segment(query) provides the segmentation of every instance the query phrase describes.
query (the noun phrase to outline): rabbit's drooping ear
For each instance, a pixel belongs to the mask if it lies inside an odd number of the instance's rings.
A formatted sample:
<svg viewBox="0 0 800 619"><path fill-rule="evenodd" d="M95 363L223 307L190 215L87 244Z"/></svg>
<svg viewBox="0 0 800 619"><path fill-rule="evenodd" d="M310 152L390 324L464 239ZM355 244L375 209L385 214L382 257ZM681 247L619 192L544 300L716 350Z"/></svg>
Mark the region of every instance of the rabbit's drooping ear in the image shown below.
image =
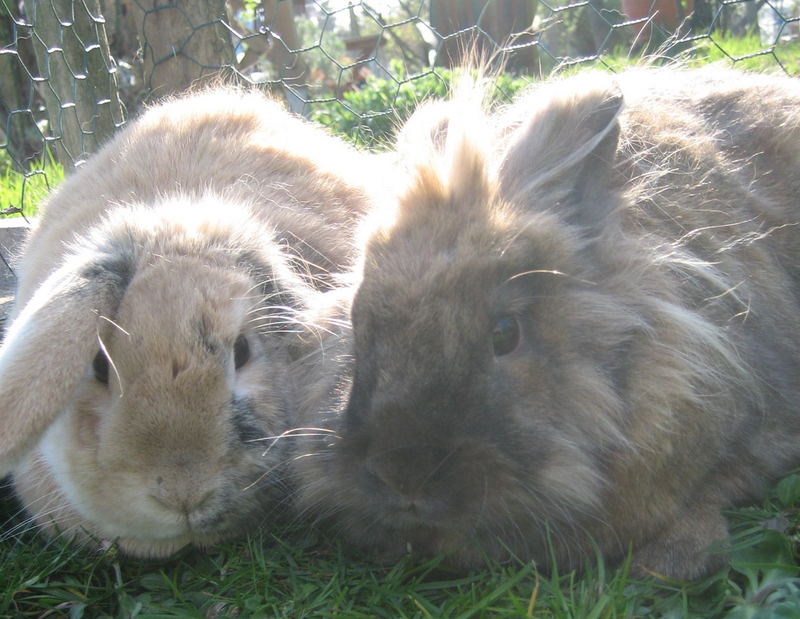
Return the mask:
<svg viewBox="0 0 800 619"><path fill-rule="evenodd" d="M509 146L502 157L498 173L501 194L511 200L526 203L544 199L550 204L574 210L562 213L568 220L590 226L606 216L607 201L595 199L594 192L604 190L612 177L619 136L617 117L623 106L623 96L606 78L588 75L585 81L578 82L571 80L563 84L556 83L534 91L515 104L512 114L519 123L509 137Z"/></svg>
<svg viewBox="0 0 800 619"><path fill-rule="evenodd" d="M44 282L18 315L9 329L0 351L0 477L10 472L37 441L66 405L99 347L99 341L108 330L130 278L131 266L126 260L106 255L88 260L84 254L74 256Z"/></svg>

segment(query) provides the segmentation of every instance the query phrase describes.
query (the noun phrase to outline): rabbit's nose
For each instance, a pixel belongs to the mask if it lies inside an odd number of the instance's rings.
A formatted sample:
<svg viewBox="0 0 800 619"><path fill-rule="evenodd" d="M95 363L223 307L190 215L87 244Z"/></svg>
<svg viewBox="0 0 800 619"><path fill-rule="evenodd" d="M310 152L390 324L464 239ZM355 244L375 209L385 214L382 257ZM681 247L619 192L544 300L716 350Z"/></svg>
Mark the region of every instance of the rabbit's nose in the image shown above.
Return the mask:
<svg viewBox="0 0 800 619"><path fill-rule="evenodd" d="M410 487L410 480L401 476L391 467L382 462L371 459L366 462L364 466L368 482L374 486L380 486L383 490L388 490L400 496L406 497L411 494Z"/></svg>
<svg viewBox="0 0 800 619"><path fill-rule="evenodd" d="M444 450L428 447L405 447L392 449L384 453L368 456L363 464L369 485L380 487L394 496L400 506L413 511L423 502L437 495L441 479L446 469L447 454Z"/></svg>
<svg viewBox="0 0 800 619"><path fill-rule="evenodd" d="M192 479L182 480L171 480L159 475L151 488L150 497L160 506L173 512L188 515L201 510L212 502L217 491L201 481Z"/></svg>

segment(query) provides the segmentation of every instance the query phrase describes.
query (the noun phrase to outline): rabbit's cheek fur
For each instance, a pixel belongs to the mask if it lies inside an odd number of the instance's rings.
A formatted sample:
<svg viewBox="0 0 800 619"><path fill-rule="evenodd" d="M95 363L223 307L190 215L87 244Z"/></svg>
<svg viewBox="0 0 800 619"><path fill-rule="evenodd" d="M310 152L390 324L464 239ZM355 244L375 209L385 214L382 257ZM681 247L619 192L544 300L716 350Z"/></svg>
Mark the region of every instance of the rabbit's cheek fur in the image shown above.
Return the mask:
<svg viewBox="0 0 800 619"><path fill-rule="evenodd" d="M157 447L167 441L174 442L168 435L168 430L155 425L153 434L144 436L130 428L143 421L141 412L118 404L100 412L82 401L77 409L67 411L60 421L47 432L40 446L43 459L72 508L84 518L91 533L105 538L150 537L155 540L186 536L186 520L177 503L183 501L191 511L188 521L196 520L204 514L197 507L198 499L215 490L215 471L219 469L218 454L208 453L208 459L190 458L176 446L170 452L173 462L166 462ZM97 439L86 438L80 449L64 449L63 442L66 434L76 441L84 441L85 427L96 424ZM132 459L143 450L147 453L146 468ZM117 435L119 418L125 418L129 432ZM123 442L118 437L127 437Z"/></svg>
<svg viewBox="0 0 800 619"><path fill-rule="evenodd" d="M466 283L477 272L474 264L459 275L455 265L441 267L456 284L451 290L444 281L431 280L430 289L415 289L427 302L414 307L414 322L430 327L421 339L417 327L402 328L410 319L399 310L384 316L385 308L357 307L353 317L357 367L342 439L336 448L343 476L350 479L343 504L358 506L348 513L358 540L382 547L381 539L398 533L397 552L406 544L421 555L447 551L452 563L467 565L479 560L482 551L498 558L509 558L506 543L533 556L547 556L547 523L555 526L566 553L586 520L610 531L601 503L607 488L605 472L610 455L631 449L625 436L626 408L620 398L626 371L616 366L628 350L626 343L641 325L633 318L598 327L585 317L608 311L624 316L620 303L601 289L531 282L510 292L500 285L490 297L461 311L440 311L436 297L452 296L443 306L453 308L492 292L490 287L474 289ZM488 307L516 308L521 340L508 354L493 355ZM497 267L485 253L484 272L561 271L548 262L541 269ZM402 286L390 281L383 290L369 289L369 298L388 299ZM465 336L457 339L444 336L449 326ZM428 260L429 269L436 270L436 258Z"/></svg>
<svg viewBox="0 0 800 619"><path fill-rule="evenodd" d="M279 448L265 458L266 445L262 439L281 432L273 420L260 417L251 401L275 402L275 417L283 416L281 400L267 389L256 390L242 386L243 397L230 399L231 388L222 376L215 394L205 391L202 404L191 393L177 399L178 410L165 410L162 404L156 416L138 406L124 406L118 393L110 396L117 404L100 410L78 397L79 407L68 411L48 430L38 450L40 462L29 465L48 468L57 490L35 502L30 498L35 489L25 489L25 480L35 478L19 472L17 490L46 529L56 527L69 534L117 540L123 550L134 555L164 556L187 544L206 545L238 531L242 519L238 505L264 499L252 496L275 481L265 468L276 464ZM152 393L153 384L139 385L131 380L127 398L137 404L148 399L137 392ZM171 428L162 423L164 413L178 420L185 410L201 421ZM62 506L55 515L36 509L44 502ZM269 370L271 366L254 361L250 372ZM263 384L281 384L286 377L270 376ZM73 436L72 449L64 449L64 439L68 434ZM84 385L85 392L97 391L97 385ZM162 394L175 389L166 383L161 389ZM205 383L212 374L204 368Z"/></svg>
<svg viewBox="0 0 800 619"><path fill-rule="evenodd" d="M394 538L394 533L379 533L381 527L398 533L400 552L406 542L415 552L426 554L447 550L455 563L468 563L481 545L499 557L507 556L497 538L514 539L517 546L542 549L544 522L564 520L572 527L570 512L588 513L596 508L603 485L594 452L584 448L587 433L601 446L600 431L582 431L573 420L592 413L578 408L585 403L571 400L558 388L581 364L555 352L558 336L542 335L535 344L525 343L513 354L497 359L478 343L468 351L431 350L432 337L420 342L406 332L384 348L375 334L368 359L387 376L405 376L403 391L362 369L356 380L346 418L350 421L337 450L344 476L354 481L343 504L360 505L351 515L357 535ZM419 359L404 359L400 340L408 351L427 347L426 357L438 360L433 366ZM446 365L448 379L458 376L455 387L449 380L433 381ZM377 327L377 333L389 335L397 320ZM533 383L538 397L533 404L524 400ZM460 320L448 318L465 326L477 312L469 312ZM596 397L596 384L592 379L586 387ZM487 329L472 325L468 330L488 334ZM436 315L427 315L422 320L435 325ZM382 348L395 351L385 356L375 353ZM470 359L463 367L453 359ZM579 386L580 376L570 382Z"/></svg>

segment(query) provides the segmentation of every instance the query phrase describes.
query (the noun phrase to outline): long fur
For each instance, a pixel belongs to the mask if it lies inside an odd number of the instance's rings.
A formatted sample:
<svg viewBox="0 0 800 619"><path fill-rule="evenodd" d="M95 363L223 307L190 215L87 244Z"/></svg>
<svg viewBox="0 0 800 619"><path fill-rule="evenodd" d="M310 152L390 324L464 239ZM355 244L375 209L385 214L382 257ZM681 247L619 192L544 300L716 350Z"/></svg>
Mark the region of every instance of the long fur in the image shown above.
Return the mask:
<svg viewBox="0 0 800 619"><path fill-rule="evenodd" d="M300 509L330 520L357 543L388 554L445 552L456 566L478 565L486 555L575 568L594 556L595 543L610 561L621 560L632 546L637 573L656 572L679 578L695 578L715 568L721 559L706 549L726 536L725 507L760 497L777 476L800 464L800 234L800 83L791 78L750 74L714 67L702 70L636 69L614 76L585 74L536 86L509 107L490 113L459 98L424 109L401 137L401 152L411 153L413 174L391 218L374 228L366 246L361 282L352 304L352 386L331 388L323 413L311 413L305 422L331 430L324 438L309 439L295 461ZM493 334L517 324L519 341L493 346Z"/></svg>
<svg viewBox="0 0 800 619"><path fill-rule="evenodd" d="M354 227L383 192L380 160L360 153L255 92L224 88L174 98L147 111L69 178L51 195L20 259L14 321L0 350L0 474L13 470L15 490L34 521L50 534L61 533L88 545L100 539L116 540L125 553L144 556L166 556L189 542L205 546L266 518L285 494L286 430L298 424L292 417L298 390L290 368L319 328L303 316L355 261Z"/></svg>

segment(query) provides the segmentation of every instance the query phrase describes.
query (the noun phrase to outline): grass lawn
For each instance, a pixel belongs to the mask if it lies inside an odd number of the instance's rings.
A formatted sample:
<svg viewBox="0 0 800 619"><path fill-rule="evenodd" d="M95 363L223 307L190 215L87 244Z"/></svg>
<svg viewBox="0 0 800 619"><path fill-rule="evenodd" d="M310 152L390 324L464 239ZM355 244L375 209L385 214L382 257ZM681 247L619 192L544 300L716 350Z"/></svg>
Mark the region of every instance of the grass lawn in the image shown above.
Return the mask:
<svg viewBox="0 0 800 619"><path fill-rule="evenodd" d="M698 42L695 53L697 63L710 62L725 60L732 61L736 67L744 70L767 71L775 72L785 70L789 75L796 76L800 75L800 40L788 41L781 41L776 44L762 44L758 36L735 37L713 33L709 37Z"/></svg>
<svg viewBox="0 0 800 619"><path fill-rule="evenodd" d="M26 217L34 215L37 207L51 189L57 185L64 177L64 167L47 155L40 160L36 160L30 163L26 172L23 173L13 168L10 158L5 150L0 149L0 217L19 216L21 212Z"/></svg>
<svg viewBox="0 0 800 619"><path fill-rule="evenodd" d="M685 66L697 67L716 62L724 66L733 66L737 69L773 73L785 73L791 76L800 76L800 40L784 41L772 45L762 44L757 34L737 37L717 32L713 32L690 43L677 45L665 54L656 51L649 59L657 63L677 61ZM592 65L599 68L604 67L616 72L641 63L641 57L635 53L629 53L623 48L618 48L613 53L591 60ZM566 66L566 73L578 72L584 69L586 63L582 61Z"/></svg>
<svg viewBox="0 0 800 619"><path fill-rule="evenodd" d="M532 565L487 565L484 569L461 575L437 569L437 560L423 564L406 561L392 567L380 567L343 549L334 536L302 524L265 526L244 539L204 551L188 549L169 561L153 562L121 558L113 547L99 554L45 539L26 524L6 486L1 490L0 507L0 617L293 617L583 617L800 617L800 570L797 559L800 495L800 475L786 478L762 507L739 510L730 514L736 532L731 539L731 568L704 581L694 584L664 581L636 582L627 577L625 566L613 571L593 564L585 574L539 574Z"/></svg>

